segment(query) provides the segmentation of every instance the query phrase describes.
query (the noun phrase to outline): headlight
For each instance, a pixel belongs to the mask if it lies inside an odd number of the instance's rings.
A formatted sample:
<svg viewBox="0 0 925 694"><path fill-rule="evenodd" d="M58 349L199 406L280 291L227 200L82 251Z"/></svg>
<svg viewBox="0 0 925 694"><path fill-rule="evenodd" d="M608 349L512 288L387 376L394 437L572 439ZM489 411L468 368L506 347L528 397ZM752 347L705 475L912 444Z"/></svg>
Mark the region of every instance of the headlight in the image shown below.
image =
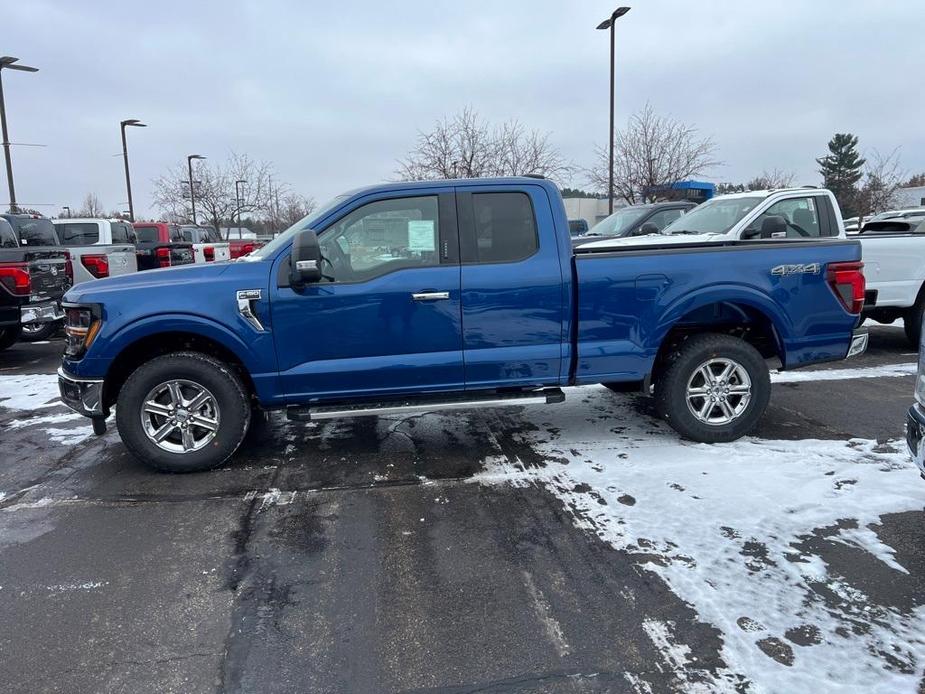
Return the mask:
<svg viewBox="0 0 925 694"><path fill-rule="evenodd" d="M918 365L915 388L915 400L925 408L925 348L920 344L919 348ZM925 332L924 330L921 337L925 338Z"/></svg>
<svg viewBox="0 0 925 694"><path fill-rule="evenodd" d="M78 358L83 355L92 343L99 331L101 324L98 310L94 307L65 307L65 324L66 344L65 355L72 358Z"/></svg>

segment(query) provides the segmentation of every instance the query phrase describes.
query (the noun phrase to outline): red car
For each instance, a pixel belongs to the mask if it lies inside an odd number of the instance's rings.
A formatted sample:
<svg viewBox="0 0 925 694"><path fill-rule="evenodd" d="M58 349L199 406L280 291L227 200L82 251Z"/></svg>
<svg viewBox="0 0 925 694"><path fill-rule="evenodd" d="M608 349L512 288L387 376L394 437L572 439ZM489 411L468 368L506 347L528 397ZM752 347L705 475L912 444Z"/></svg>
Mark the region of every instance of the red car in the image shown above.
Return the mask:
<svg viewBox="0 0 925 694"><path fill-rule="evenodd" d="M138 270L144 270L189 264L194 262L193 244L184 241L179 225L160 222L137 222L133 224L136 237L136 250Z"/></svg>

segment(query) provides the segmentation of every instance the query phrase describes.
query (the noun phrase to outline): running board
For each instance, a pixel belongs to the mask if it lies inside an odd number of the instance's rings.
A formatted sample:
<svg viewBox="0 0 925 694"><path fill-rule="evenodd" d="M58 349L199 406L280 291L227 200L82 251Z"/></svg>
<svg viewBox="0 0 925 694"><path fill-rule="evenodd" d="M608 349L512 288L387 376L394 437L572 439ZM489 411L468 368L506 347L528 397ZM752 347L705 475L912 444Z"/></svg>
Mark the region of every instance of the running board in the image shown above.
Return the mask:
<svg viewBox="0 0 925 694"><path fill-rule="evenodd" d="M379 415L406 414L420 412L435 412L458 409L487 408L541 404L552 404L564 402L565 396L563 391L557 387L532 391L511 393L497 393L428 399L398 400L378 402L344 403L333 405L301 406L291 406L287 408L287 418L296 421L309 421Z"/></svg>

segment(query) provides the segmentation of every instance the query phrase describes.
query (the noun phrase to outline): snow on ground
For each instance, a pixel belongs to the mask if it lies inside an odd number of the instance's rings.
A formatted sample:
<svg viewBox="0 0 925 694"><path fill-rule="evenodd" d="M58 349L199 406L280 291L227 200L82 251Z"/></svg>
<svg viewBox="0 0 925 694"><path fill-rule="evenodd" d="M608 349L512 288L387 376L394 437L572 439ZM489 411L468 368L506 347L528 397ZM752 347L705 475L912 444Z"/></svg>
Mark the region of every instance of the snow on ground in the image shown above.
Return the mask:
<svg viewBox="0 0 925 694"><path fill-rule="evenodd" d="M707 622L722 630L723 656L730 670L713 683L716 690L728 690L737 675L744 675L758 691L789 692L816 691L915 692L925 664L925 607L906 614L881 606L850 585L807 548L807 540L817 529L829 529L833 540L863 549L900 574L908 569L898 564L894 553L868 526L887 513L924 509L925 487L899 442L879 446L875 441L772 441L749 438L730 444L706 445L681 441L667 426L639 414L630 396L618 396L597 385L576 391L565 404L524 412L522 440L548 461L545 466L528 466L501 456L486 461L486 470L475 479L484 483L541 484L564 502L577 525L596 534L616 548L636 554ZM655 644L664 650L669 642L667 626L652 623L646 629ZM683 645L675 644L665 658L683 670Z"/></svg>
<svg viewBox="0 0 925 694"><path fill-rule="evenodd" d="M898 377L915 375L917 370L917 363L890 364L878 366L860 368L799 370L792 371L776 372L771 374L772 383L789 383L830 380L845 380L859 378L869 378Z"/></svg>
<svg viewBox="0 0 925 694"><path fill-rule="evenodd" d="M56 374L41 374L37 375L0 375L0 408L20 410L31 410L46 407L50 407L59 403L58 379Z"/></svg>

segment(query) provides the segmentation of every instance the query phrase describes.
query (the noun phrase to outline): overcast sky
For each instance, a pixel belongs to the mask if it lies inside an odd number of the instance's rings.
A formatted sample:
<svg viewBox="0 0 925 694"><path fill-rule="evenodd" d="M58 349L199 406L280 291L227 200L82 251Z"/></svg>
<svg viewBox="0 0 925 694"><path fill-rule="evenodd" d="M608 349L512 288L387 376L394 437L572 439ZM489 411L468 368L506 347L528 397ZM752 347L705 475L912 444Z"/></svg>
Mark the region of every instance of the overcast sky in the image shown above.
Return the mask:
<svg viewBox="0 0 925 694"><path fill-rule="evenodd" d="M519 119L527 126L549 132L551 141L578 167L592 164L594 145L607 142L608 36L594 27L614 9L610 2L533 0L276 2L173 2L31 0L3 4L0 52L41 68L39 73L3 72L11 141L48 146L13 148L18 201L54 215L61 205L77 206L88 191L98 194L107 209L122 207L125 199L118 121L138 117L151 127L129 131L136 215L151 215L150 180L195 152L223 160L231 150L274 162L279 178L320 202L346 188L392 178L397 160L413 146L417 131L469 104L489 120ZM636 0L617 31L617 123L648 102L714 138L723 165L710 172L711 181L741 181L773 167L795 171L798 183L818 184L814 161L836 130L857 133L863 150L901 148L902 165L911 172L925 171L925 5L922 1L810 0L776 3ZM586 187L582 174L569 183ZM0 200L7 200L5 175Z"/></svg>

